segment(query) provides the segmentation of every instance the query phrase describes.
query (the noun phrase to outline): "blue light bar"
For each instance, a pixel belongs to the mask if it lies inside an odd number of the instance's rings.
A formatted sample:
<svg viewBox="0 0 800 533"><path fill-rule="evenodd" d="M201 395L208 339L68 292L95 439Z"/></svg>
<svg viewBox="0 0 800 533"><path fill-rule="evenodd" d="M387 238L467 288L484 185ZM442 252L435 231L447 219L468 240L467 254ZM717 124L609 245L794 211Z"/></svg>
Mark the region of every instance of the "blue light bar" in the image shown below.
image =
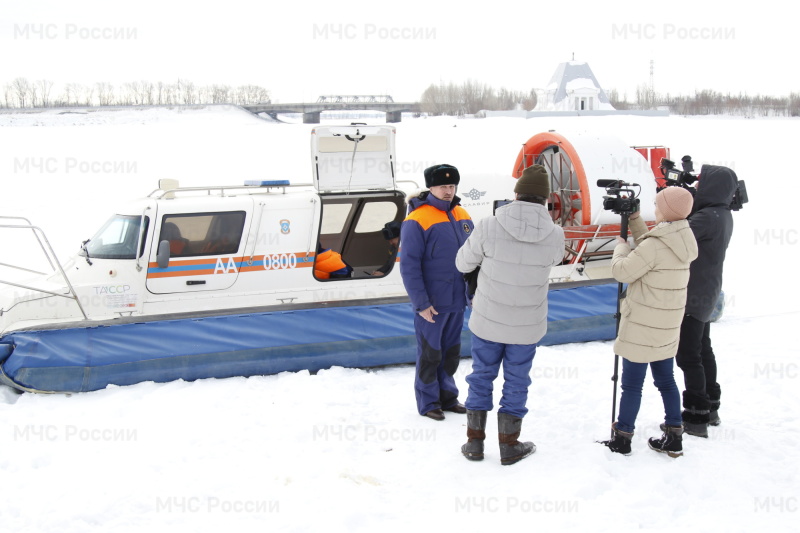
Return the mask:
<svg viewBox="0 0 800 533"><path fill-rule="evenodd" d="M280 186L290 186L290 180L246 180L244 184L247 186L269 187Z"/></svg>

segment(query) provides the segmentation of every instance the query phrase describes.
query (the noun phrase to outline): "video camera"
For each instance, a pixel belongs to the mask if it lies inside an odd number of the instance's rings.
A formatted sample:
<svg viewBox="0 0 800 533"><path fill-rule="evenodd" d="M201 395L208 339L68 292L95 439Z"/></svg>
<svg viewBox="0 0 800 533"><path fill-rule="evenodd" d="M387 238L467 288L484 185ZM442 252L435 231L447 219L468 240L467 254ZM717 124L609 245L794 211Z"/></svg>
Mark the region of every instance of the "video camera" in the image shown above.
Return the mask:
<svg viewBox="0 0 800 533"><path fill-rule="evenodd" d="M660 164L660 168L664 177L666 186L657 188L657 192L669 186L679 186L685 188L694 194L695 190L691 185L697 180L697 176L692 173L694 169L691 156L686 155L681 159L683 171L676 170L674 162L666 158L662 158Z"/></svg>
<svg viewBox="0 0 800 533"><path fill-rule="evenodd" d="M733 211L737 211L742 209L744 203L746 203L749 201L745 184L744 180L738 180L737 187L732 201L729 208Z"/></svg>
<svg viewBox="0 0 800 533"><path fill-rule="evenodd" d="M661 159L660 167L665 179L665 186L657 188L657 193L669 186L680 186L687 190L694 195L696 192L696 188L691 186L698 178L693 172L693 163L690 155L686 155L681 159L683 171L678 171L675 167L675 163L665 158ZM732 211L737 211L742 209L743 205L749 201L744 180L738 180L736 190L729 206Z"/></svg>
<svg viewBox="0 0 800 533"><path fill-rule="evenodd" d="M638 210L640 201L638 197L641 187L637 184L633 183L627 183L621 180L605 179L601 179L597 181L597 186L605 188L607 195L603 196L603 209L611 211L616 214L626 216ZM638 187L639 191L634 191L631 187ZM623 196L624 192L628 195Z"/></svg>

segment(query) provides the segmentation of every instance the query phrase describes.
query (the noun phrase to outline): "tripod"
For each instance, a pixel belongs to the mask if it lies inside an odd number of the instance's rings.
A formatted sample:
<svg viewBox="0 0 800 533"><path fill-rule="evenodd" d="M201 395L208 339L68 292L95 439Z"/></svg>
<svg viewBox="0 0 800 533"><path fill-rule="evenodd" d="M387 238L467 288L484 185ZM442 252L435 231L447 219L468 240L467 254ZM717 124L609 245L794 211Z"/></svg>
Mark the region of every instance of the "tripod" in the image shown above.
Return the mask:
<svg viewBox="0 0 800 533"><path fill-rule="evenodd" d="M619 368L619 357L615 352L614 361L614 369L612 377L613 384L612 409L611 421L612 423L611 438L614 438L613 426L616 416L618 372ZM615 317L616 321L615 338L618 336L621 316L621 302L623 290L623 282L618 282L617 300ZM621 213L620 235L623 239L627 239L629 218L629 214L625 212Z"/></svg>

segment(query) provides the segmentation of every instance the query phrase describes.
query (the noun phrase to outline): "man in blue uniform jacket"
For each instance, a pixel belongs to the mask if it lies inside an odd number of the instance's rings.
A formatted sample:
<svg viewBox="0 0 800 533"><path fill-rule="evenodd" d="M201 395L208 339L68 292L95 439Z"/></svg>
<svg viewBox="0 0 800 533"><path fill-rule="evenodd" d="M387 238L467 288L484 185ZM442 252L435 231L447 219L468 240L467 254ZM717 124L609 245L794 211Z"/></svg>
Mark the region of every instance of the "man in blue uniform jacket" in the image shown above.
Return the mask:
<svg viewBox="0 0 800 533"><path fill-rule="evenodd" d="M400 262L401 275L415 313L414 319L417 341L416 374L414 383L418 412L435 420L444 420L444 410L463 414L467 410L458 401L458 390L453 377L459 365L462 330L466 305L465 284L462 274L455 267L455 255L473 230L473 223L465 209L459 205L460 199L455 193L460 177L458 170L450 165L443 164L430 167L424 171L425 183L429 190L409 199L409 213L402 226L402 258Z"/></svg>

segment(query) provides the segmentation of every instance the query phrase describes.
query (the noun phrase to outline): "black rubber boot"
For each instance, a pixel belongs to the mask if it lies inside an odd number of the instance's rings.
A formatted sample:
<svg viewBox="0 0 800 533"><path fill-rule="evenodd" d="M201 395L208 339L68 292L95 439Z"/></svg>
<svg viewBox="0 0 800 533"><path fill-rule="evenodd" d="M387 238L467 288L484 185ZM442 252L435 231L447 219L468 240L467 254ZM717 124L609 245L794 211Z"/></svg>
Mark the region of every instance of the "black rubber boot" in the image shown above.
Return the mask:
<svg viewBox="0 0 800 533"><path fill-rule="evenodd" d="M506 413L498 413L498 427L500 452L502 465L511 465L534 453L537 448L533 442L519 442L518 440L521 430L522 419Z"/></svg>
<svg viewBox="0 0 800 533"><path fill-rule="evenodd" d="M682 413L683 426L686 434L703 438L708 438L709 410L699 410L691 408L687 408Z"/></svg>
<svg viewBox="0 0 800 533"><path fill-rule="evenodd" d="M468 441L461 448L462 454L469 460L476 461L483 460L484 456L484 449L485 431L487 416L487 411L479 411L467 410L467 433Z"/></svg>
<svg viewBox="0 0 800 533"><path fill-rule="evenodd" d="M666 453L671 457L675 458L683 455L682 446L682 436L684 429L680 426L664 426L664 433L660 439L654 438L649 438L648 443L649 447L657 452Z"/></svg>
<svg viewBox="0 0 800 533"><path fill-rule="evenodd" d="M612 424L613 438L610 440L600 442L607 446L612 452L619 453L626 456L631 454L631 441L634 434L633 432L626 432L616 429L616 423Z"/></svg>

